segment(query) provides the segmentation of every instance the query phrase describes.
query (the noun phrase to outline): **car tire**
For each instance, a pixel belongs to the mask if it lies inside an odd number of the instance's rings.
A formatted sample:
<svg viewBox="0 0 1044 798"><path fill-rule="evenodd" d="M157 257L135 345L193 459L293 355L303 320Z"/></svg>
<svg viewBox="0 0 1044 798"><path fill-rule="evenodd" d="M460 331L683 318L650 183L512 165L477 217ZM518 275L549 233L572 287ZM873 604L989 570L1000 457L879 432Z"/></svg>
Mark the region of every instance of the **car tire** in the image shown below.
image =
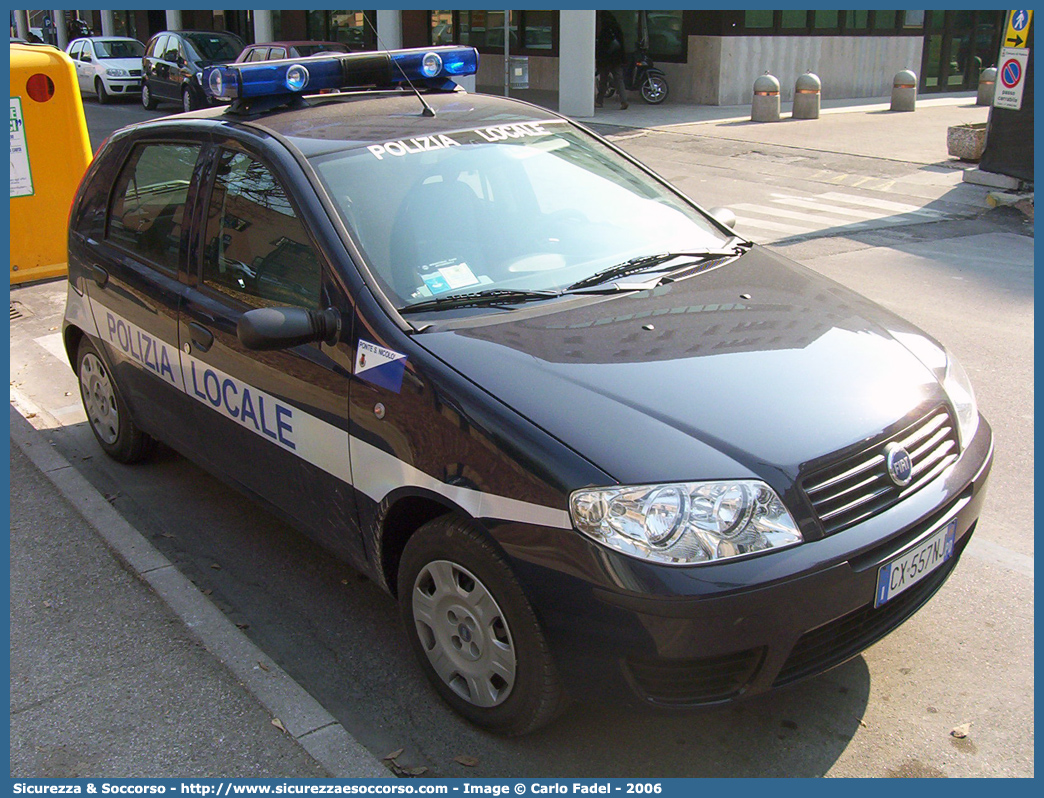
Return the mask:
<svg viewBox="0 0 1044 798"><path fill-rule="evenodd" d="M141 92L141 99L143 107L147 110L155 110L157 106L157 103L151 92L148 83L143 81Z"/></svg>
<svg viewBox="0 0 1044 798"><path fill-rule="evenodd" d="M182 93L182 106L184 112L190 112L198 109L200 105L196 100L191 88L185 88Z"/></svg>
<svg viewBox="0 0 1044 798"><path fill-rule="evenodd" d="M504 558L474 522L456 515L446 515L426 523L409 539L402 556L397 578L400 609L414 653L434 689L455 711L479 727L504 735L524 735L552 721L565 705L565 696L545 639L534 612Z"/></svg>
<svg viewBox="0 0 1044 798"><path fill-rule="evenodd" d="M106 90L103 82L100 77L95 79L95 91L98 103L103 105L109 103L112 98Z"/></svg>
<svg viewBox="0 0 1044 798"><path fill-rule="evenodd" d="M142 460L152 451L153 443L151 437L141 431L133 421L114 379L94 345L86 337L81 340L77 354L77 369L81 398L91 428L98 442L107 455L120 462L129 464Z"/></svg>
<svg viewBox="0 0 1044 798"><path fill-rule="evenodd" d="M669 93L669 87L665 78L658 75L649 75L642 84L640 91L642 97L645 102L649 104L660 104L665 101Z"/></svg>

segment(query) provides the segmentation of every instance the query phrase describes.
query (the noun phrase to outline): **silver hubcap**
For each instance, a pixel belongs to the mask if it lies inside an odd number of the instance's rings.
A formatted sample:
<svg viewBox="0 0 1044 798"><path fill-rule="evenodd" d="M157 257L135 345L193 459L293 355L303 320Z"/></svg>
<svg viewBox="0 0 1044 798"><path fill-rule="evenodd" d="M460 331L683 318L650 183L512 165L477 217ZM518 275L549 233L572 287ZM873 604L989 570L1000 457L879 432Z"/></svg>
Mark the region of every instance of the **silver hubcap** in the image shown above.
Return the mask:
<svg viewBox="0 0 1044 798"><path fill-rule="evenodd" d="M505 701L511 692L516 676L516 659L512 639L505 617L487 588L464 567L440 559L425 565L416 579L412 597L412 609L418 635L430 663L441 679L456 693L471 704L482 707L494 707Z"/></svg>
<svg viewBox="0 0 1044 798"><path fill-rule="evenodd" d="M115 443L118 436L119 424L119 417L113 388L108 374L100 360L93 354L87 353L81 362L80 371L80 379L81 391L86 411L93 428L101 440L110 445Z"/></svg>
<svg viewBox="0 0 1044 798"><path fill-rule="evenodd" d="M658 78L651 78L646 81L644 88L645 96L652 100L660 98L664 93L662 80Z"/></svg>
<svg viewBox="0 0 1044 798"><path fill-rule="evenodd" d="M186 112L192 110L192 104L191 97L188 91L186 91L183 96L183 107Z"/></svg>
<svg viewBox="0 0 1044 798"><path fill-rule="evenodd" d="M150 98L150 94L147 85L143 85L142 92L142 97L143 105L148 105Z"/></svg>

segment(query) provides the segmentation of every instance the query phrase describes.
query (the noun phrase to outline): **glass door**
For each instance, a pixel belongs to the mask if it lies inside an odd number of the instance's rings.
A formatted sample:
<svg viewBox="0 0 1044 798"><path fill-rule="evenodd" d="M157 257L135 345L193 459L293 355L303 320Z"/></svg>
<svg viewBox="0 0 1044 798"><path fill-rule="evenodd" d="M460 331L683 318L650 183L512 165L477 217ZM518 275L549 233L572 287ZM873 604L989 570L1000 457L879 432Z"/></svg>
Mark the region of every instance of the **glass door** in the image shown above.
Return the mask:
<svg viewBox="0 0 1044 798"><path fill-rule="evenodd" d="M926 31L923 50L921 90L926 93L973 90L977 88L979 76L983 69L995 66L1005 19L1005 12L992 10L969 10L951 11L933 10L927 12Z"/></svg>

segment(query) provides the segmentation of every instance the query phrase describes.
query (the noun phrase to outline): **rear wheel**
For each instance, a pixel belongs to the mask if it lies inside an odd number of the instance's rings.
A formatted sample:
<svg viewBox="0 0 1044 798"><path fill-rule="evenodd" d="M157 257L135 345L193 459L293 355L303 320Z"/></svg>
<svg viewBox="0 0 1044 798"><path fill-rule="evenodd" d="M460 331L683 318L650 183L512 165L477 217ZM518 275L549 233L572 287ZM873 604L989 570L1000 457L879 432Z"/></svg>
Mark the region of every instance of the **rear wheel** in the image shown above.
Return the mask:
<svg viewBox="0 0 1044 798"><path fill-rule="evenodd" d="M398 577L400 609L418 662L438 693L455 711L479 726L501 734L514 735L529 733L551 721L564 704L564 695L545 640L534 613L512 572L492 543L468 519L447 515L427 523L410 538L402 556Z"/></svg>
<svg viewBox="0 0 1044 798"><path fill-rule="evenodd" d="M141 99L143 107L148 110L154 110L157 106L157 104L151 93L150 87L147 82L142 82Z"/></svg>
<svg viewBox="0 0 1044 798"><path fill-rule="evenodd" d="M110 101L111 97L106 90L103 82L100 77L95 79L95 91L99 104L106 104Z"/></svg>
<svg viewBox="0 0 1044 798"><path fill-rule="evenodd" d="M658 75L649 75L642 84L640 91L642 97L645 102L651 104L661 104L667 97L669 92L669 88L665 78Z"/></svg>
<svg viewBox="0 0 1044 798"><path fill-rule="evenodd" d="M152 447L152 439L140 430L134 423L112 376L93 344L85 337L81 341L77 355L77 372L79 379L81 398L93 433L106 454L119 462L128 463L136 462L147 456Z"/></svg>

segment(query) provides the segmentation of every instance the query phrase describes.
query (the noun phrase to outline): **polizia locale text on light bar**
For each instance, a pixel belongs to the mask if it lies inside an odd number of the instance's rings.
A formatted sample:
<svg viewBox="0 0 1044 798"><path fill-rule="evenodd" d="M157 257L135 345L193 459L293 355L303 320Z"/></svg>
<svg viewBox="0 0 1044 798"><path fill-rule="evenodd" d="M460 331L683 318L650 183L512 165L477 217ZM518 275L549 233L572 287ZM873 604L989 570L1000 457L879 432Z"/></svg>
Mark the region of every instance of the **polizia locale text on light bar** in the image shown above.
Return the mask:
<svg viewBox="0 0 1044 798"><path fill-rule="evenodd" d="M452 89L454 78L476 74L478 66L478 52L471 46L442 46L438 47L342 54L329 53L302 58L215 66L204 69L203 84L207 93L218 100L230 101L337 90L345 90L375 87L393 87L405 83L419 84L427 88Z"/></svg>

